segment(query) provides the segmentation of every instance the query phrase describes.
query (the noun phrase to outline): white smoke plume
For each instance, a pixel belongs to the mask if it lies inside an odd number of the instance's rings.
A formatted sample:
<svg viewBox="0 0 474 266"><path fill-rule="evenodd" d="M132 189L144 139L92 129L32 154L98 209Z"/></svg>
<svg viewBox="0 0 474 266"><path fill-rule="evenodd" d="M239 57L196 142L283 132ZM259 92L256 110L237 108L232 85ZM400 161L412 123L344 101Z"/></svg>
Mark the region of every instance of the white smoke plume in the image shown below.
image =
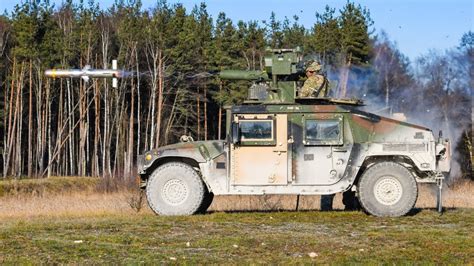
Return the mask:
<svg viewBox="0 0 474 266"><path fill-rule="evenodd" d="M466 174L468 170L466 159L465 146L462 142L466 132L470 132L472 123L471 116L470 80L469 69L470 61L466 53L456 49L442 53L431 51L417 59L411 72L411 83L400 86L395 82L389 86L380 82L383 70L395 72L392 65L387 65L382 61L374 62L375 68L354 67L350 69L346 98L352 97L362 99L365 104L364 110L383 116L392 117L394 113L403 113L409 123L421 125L431 129L437 139L440 129L443 133L443 138L450 139L453 150L452 169L448 180L452 182ZM340 70L326 66L328 80L337 81L340 75ZM389 90L387 96L386 86Z"/></svg>

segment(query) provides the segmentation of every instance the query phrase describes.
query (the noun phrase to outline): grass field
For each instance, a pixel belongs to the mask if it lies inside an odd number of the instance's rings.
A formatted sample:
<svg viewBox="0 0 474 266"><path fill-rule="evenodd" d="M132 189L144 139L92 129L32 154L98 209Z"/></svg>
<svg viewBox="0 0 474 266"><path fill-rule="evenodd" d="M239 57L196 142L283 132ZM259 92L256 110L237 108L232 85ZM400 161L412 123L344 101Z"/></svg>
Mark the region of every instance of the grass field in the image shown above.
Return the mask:
<svg viewBox="0 0 474 266"><path fill-rule="evenodd" d="M68 189L61 189L56 181L39 181L40 185L30 181L0 183L3 193L0 197L0 264L48 263L167 263L269 263L379 263L414 263L474 264L474 185L469 182L452 186L444 191L446 211L442 216L432 209L435 203L433 191L428 187L421 187L416 209L409 216L397 218L376 218L360 212L342 212L341 195L337 194L334 200L334 206L337 211L327 212L313 211L319 207L319 197L302 197L299 206L301 211L266 211L222 212L228 210L261 210L278 209L295 210L295 196L251 197L216 197L208 214L186 217L161 217L154 215L145 204L139 213L131 205L136 206L137 194L123 189L107 194L96 189L96 184L89 179L58 181Z"/></svg>
<svg viewBox="0 0 474 266"><path fill-rule="evenodd" d="M357 262L370 263L382 262L395 263L413 262L422 263L465 264L474 262L474 209L448 210L442 216L431 210L423 210L412 216L397 218L375 218L360 212L314 212L269 212L215 213L186 217L159 217L149 213L131 214L117 214L56 217L38 217L30 219L4 219L0 226L0 263L85 263L239 263L244 262L261 263L294 263L307 262L336 264Z"/></svg>

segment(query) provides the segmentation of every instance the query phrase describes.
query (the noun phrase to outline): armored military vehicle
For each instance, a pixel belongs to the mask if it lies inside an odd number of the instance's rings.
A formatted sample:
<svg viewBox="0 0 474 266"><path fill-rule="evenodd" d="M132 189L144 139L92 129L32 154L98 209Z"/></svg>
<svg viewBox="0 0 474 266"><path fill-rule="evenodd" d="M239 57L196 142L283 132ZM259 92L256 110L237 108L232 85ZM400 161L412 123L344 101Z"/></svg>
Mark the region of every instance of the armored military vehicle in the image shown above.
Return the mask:
<svg viewBox="0 0 474 266"><path fill-rule="evenodd" d="M299 49L269 49L265 56L265 71L222 71L219 76L224 79L241 79L255 81L249 89L248 100L244 104L227 108L226 140L193 141L189 138L182 138L183 142L148 151L139 157L138 168L142 188L146 190L147 201L154 212L161 215L189 215L205 211L210 205L214 195L263 195L270 194L325 195L348 191L354 191L363 209L370 214L377 216L401 216L407 214L414 206L417 199L419 183L433 183L441 189L443 174L450 171L450 142L442 137L435 139L431 129L362 111L360 101L328 98L298 97L298 91L304 71ZM441 209L441 192L437 204Z"/></svg>

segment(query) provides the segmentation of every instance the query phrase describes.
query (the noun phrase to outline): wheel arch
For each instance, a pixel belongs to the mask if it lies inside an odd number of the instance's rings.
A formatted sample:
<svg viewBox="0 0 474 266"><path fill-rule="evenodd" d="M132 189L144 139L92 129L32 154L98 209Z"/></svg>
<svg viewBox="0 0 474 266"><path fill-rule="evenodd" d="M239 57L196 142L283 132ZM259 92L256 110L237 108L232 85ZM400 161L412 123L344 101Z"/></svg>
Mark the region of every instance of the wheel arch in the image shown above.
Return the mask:
<svg viewBox="0 0 474 266"><path fill-rule="evenodd" d="M420 177L425 176L417 167L413 160L407 156L397 155L375 155L373 156L367 156L359 169L353 182L353 185L357 185L361 177L365 172L368 169L372 166L378 163L385 162L392 162L397 163L407 168L414 176L417 180Z"/></svg>
<svg viewBox="0 0 474 266"><path fill-rule="evenodd" d="M162 165L163 165L170 162L181 162L189 165L198 171L199 175L201 175L200 173L199 164L195 159L187 157L175 156L168 156L164 157L161 157L157 159L146 169L145 173L140 175L140 179L141 179L143 185L141 186L142 188L146 187L146 182L151 174L155 170ZM201 177L204 183L206 181Z"/></svg>

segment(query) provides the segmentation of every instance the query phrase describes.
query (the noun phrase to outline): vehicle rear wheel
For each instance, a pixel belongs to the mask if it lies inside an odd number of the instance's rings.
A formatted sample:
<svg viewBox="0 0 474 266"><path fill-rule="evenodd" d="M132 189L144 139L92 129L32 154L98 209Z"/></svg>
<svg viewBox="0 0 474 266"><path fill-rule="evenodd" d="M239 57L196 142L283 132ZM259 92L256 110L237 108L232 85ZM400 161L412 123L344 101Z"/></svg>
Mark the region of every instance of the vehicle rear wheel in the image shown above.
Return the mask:
<svg viewBox="0 0 474 266"><path fill-rule="evenodd" d="M146 188L146 192L148 203L152 210L156 213L162 215L190 215L197 212L202 204L205 196L205 185L199 175L190 165L179 162L172 162L161 165L149 177Z"/></svg>
<svg viewBox="0 0 474 266"><path fill-rule="evenodd" d="M414 206L416 202L418 194L418 190L416 181L413 175L403 166L399 164L391 162L384 162L375 164L366 170L359 180L358 189L358 198L364 210L373 215L384 217L393 217L402 216L408 213Z"/></svg>

